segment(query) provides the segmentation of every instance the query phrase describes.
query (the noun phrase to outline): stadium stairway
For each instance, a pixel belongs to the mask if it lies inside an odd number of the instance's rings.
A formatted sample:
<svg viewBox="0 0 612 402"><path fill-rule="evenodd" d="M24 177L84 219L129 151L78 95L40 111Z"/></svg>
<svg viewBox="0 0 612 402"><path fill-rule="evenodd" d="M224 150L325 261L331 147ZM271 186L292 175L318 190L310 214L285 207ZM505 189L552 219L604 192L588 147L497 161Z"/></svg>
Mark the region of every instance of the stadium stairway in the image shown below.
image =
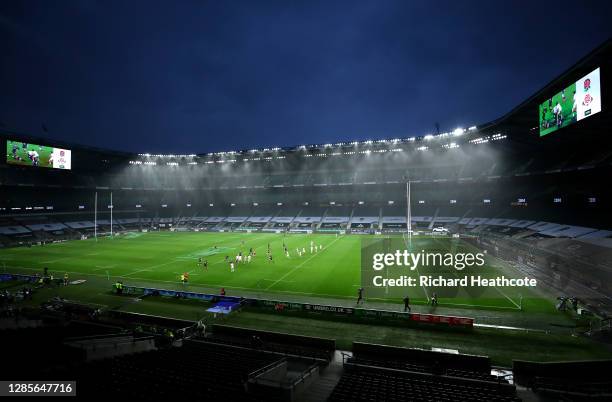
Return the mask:
<svg viewBox="0 0 612 402"><path fill-rule="evenodd" d="M314 225L313 230L319 230L324 221L328 214L329 210L330 209L325 209L324 213L323 213L320 221Z"/></svg>
<svg viewBox="0 0 612 402"><path fill-rule="evenodd" d="M329 400L328 399L339 382L343 372L343 356L351 353L338 350L336 350L331 361L327 367L323 369L319 376L318 381L313 384L298 397L295 402L317 402Z"/></svg>

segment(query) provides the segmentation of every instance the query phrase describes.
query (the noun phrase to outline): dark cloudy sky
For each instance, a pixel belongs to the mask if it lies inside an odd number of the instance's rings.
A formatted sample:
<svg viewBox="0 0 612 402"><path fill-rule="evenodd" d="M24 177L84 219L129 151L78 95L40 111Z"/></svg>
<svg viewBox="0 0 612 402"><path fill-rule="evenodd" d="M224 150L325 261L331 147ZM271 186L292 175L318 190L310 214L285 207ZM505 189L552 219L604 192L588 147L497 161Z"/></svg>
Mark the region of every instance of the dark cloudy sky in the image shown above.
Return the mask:
<svg viewBox="0 0 612 402"><path fill-rule="evenodd" d="M5 128L58 140L127 151L148 152L200 152L427 134L438 121L443 130L485 122L501 116L612 35L612 2L578 1L355 1L173 1L21 0L0 2L0 120ZM50 132L41 131L42 121Z"/></svg>

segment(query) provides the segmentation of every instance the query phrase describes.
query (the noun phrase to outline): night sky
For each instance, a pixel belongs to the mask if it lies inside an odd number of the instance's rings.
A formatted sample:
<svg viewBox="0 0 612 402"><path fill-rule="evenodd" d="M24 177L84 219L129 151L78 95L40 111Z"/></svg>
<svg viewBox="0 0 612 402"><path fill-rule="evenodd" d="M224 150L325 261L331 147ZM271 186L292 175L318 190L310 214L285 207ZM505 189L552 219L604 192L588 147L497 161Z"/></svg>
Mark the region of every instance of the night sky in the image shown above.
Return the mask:
<svg viewBox="0 0 612 402"><path fill-rule="evenodd" d="M0 2L0 89L0 130L11 130L62 141L126 151L190 153L422 135L433 131L437 121L443 131L490 121L502 115L534 93L612 35L612 6L610 1L388 1L192 1L19 1Z"/></svg>

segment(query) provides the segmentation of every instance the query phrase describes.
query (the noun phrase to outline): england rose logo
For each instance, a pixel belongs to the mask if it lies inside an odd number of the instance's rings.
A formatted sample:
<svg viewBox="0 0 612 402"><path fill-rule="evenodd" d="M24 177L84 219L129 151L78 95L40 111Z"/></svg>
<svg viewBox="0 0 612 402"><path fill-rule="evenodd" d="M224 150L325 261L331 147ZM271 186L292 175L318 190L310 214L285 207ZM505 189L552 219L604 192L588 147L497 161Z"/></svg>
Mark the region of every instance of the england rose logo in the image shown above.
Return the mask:
<svg viewBox="0 0 612 402"><path fill-rule="evenodd" d="M584 82L583 84L584 88L584 90L585 92L589 90L591 86L591 81L588 77Z"/></svg>
<svg viewBox="0 0 612 402"><path fill-rule="evenodd" d="M583 103L584 106L588 106L593 100L593 98L590 94L586 94L584 98Z"/></svg>

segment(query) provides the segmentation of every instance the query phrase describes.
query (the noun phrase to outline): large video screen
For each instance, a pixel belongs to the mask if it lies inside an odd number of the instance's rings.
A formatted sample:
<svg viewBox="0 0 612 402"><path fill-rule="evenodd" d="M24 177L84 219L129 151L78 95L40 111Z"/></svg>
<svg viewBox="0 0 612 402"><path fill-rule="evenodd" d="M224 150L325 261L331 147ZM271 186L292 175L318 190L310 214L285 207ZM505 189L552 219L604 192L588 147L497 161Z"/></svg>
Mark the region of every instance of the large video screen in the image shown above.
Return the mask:
<svg viewBox="0 0 612 402"><path fill-rule="evenodd" d="M553 96L539 106L539 116L540 136L544 136L553 132L597 113L601 111L600 74L600 69L598 68Z"/></svg>
<svg viewBox="0 0 612 402"><path fill-rule="evenodd" d="M69 150L18 141L7 140L6 151L6 158L7 164L50 168L71 170L71 151Z"/></svg>

